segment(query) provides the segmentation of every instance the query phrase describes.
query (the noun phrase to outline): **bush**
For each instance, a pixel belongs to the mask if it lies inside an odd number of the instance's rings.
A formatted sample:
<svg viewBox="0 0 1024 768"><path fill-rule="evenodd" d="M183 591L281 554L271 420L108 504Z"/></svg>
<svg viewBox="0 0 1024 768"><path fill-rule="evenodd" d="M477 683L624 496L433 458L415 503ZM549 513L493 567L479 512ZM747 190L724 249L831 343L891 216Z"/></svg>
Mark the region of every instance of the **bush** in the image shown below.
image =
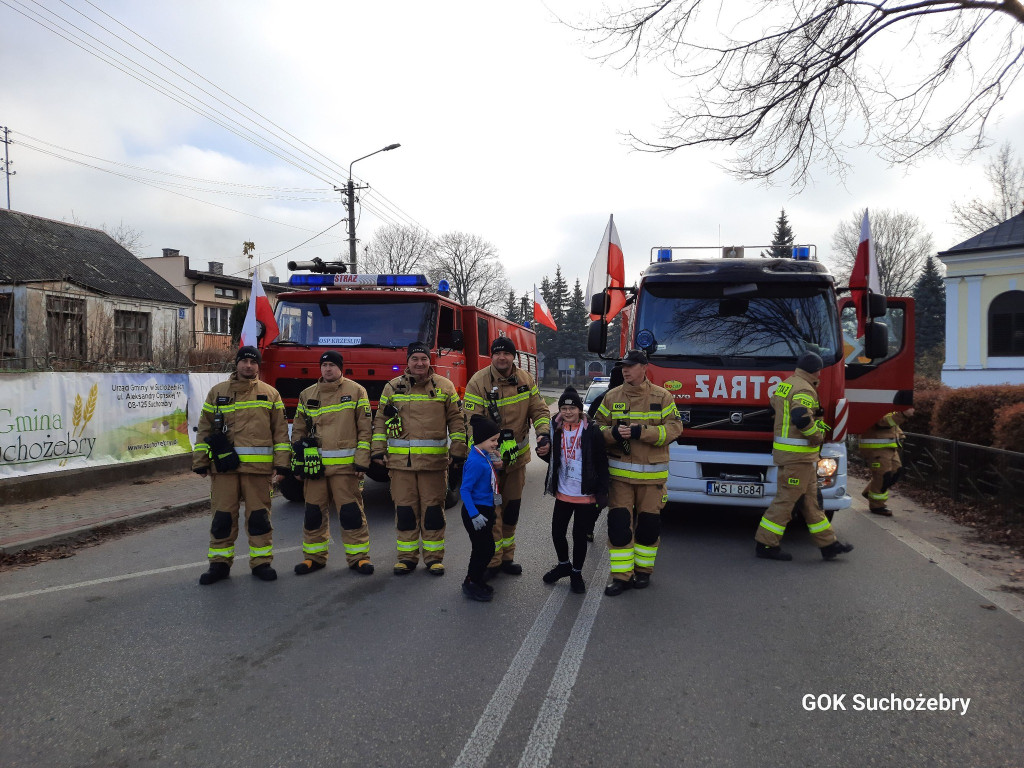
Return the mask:
<svg viewBox="0 0 1024 768"><path fill-rule="evenodd" d="M1024 452L1024 402L999 409L995 415L993 434L993 447L1016 452Z"/></svg>
<svg viewBox="0 0 1024 768"><path fill-rule="evenodd" d="M929 389L919 390L915 389L914 398L914 415L909 417L902 427L904 431L927 435L932 435L931 424L936 404L946 395L946 391L941 389Z"/></svg>
<svg viewBox="0 0 1024 768"><path fill-rule="evenodd" d="M992 446L995 413L1002 408L1024 402L1024 385L1001 385L997 386L981 386L945 391L935 405L931 420L931 435L986 446Z"/></svg>

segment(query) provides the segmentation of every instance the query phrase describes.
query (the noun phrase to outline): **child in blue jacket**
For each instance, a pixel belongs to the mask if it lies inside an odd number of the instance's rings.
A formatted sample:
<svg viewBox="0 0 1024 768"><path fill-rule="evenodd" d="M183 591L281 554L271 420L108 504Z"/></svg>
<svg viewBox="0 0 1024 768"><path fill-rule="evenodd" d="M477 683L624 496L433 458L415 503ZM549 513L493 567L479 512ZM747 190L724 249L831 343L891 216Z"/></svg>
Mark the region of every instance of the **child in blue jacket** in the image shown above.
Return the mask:
<svg viewBox="0 0 1024 768"><path fill-rule="evenodd" d="M495 506L500 500L497 483L497 474L490 455L497 449L500 428L490 419L476 416L471 421L473 444L464 465L461 489L463 523L470 537L472 548L467 576L462 586L463 593L470 599L485 602L492 600L493 588L485 583L485 571L494 551L494 545L492 528L495 516Z"/></svg>

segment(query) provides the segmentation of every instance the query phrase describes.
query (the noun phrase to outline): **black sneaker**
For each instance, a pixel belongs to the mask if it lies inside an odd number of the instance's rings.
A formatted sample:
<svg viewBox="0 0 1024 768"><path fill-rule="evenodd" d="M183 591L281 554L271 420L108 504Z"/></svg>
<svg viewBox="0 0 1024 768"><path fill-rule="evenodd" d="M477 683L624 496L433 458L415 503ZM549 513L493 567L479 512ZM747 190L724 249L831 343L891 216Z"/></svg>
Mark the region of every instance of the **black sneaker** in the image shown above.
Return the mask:
<svg viewBox="0 0 1024 768"><path fill-rule="evenodd" d="M613 579L611 579L606 586L604 592L606 596L616 596L631 588L632 584L630 580Z"/></svg>
<svg viewBox="0 0 1024 768"><path fill-rule="evenodd" d="M824 560L832 560L836 557L841 554L847 553L853 550L854 546L850 544L845 544L837 540L831 544L821 548L820 551Z"/></svg>
<svg viewBox="0 0 1024 768"><path fill-rule="evenodd" d="M772 547L756 542L755 545L755 554L758 558L782 561L792 561L792 555L784 552L777 546Z"/></svg>
<svg viewBox="0 0 1024 768"><path fill-rule="evenodd" d="M277 573L271 566L269 563L264 563L253 568L251 572L253 576L263 581L273 581L277 579Z"/></svg>
<svg viewBox="0 0 1024 768"><path fill-rule="evenodd" d="M500 566L501 572L511 575L522 575L523 569L521 565L510 560L511 561L503 561Z"/></svg>
<svg viewBox="0 0 1024 768"><path fill-rule="evenodd" d="M556 566L543 575L542 580L543 578L544 583L552 584L565 577L570 575L572 572L571 564L567 563L558 563Z"/></svg>
<svg viewBox="0 0 1024 768"><path fill-rule="evenodd" d="M635 572L632 578L632 588L637 589L646 589L650 584L650 574L647 573Z"/></svg>
<svg viewBox="0 0 1024 768"><path fill-rule="evenodd" d="M230 564L220 561L210 562L209 570L201 575L199 581L200 585L209 585L221 580L229 577L230 573Z"/></svg>
<svg viewBox="0 0 1024 768"><path fill-rule="evenodd" d="M493 591L489 591L483 586L470 581L464 581L462 585L462 590L464 595L473 600L483 602L487 602L492 601Z"/></svg>
<svg viewBox="0 0 1024 768"><path fill-rule="evenodd" d="M571 591L578 594L582 594L586 592L586 585L581 572L579 571L572 570L570 574L570 587Z"/></svg>

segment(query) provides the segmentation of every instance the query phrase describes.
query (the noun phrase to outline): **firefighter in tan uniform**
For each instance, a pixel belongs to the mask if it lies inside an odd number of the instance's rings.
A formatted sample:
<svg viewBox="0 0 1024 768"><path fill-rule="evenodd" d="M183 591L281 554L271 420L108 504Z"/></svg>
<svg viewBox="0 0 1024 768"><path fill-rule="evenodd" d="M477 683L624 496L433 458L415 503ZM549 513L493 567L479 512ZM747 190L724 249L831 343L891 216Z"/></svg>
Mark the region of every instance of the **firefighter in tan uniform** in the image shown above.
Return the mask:
<svg viewBox="0 0 1024 768"><path fill-rule="evenodd" d="M417 340L407 348L407 368L404 374L394 378L384 386L374 421L371 456L373 462L388 466L390 477L390 492L395 505L398 560L392 571L397 575L410 574L419 563L421 540L423 561L430 574L444 575L445 520L444 507L447 490L447 469L466 460L467 450L465 420L458 394L452 382L431 370L429 346Z"/></svg>
<svg viewBox="0 0 1024 768"><path fill-rule="evenodd" d="M900 427L908 418L914 415L914 409L910 408L903 412L893 412L886 415L860 436L858 445L861 456L871 470L871 480L862 493L869 503L869 512L891 518L892 513L887 506L889 490L898 480L901 474L902 466L899 454L899 446L904 434Z"/></svg>
<svg viewBox="0 0 1024 768"><path fill-rule="evenodd" d="M630 588L643 589L649 585L660 540L660 513L667 500L666 485L669 467L669 446L681 434L683 426L671 393L646 379L647 356L641 349L629 350L622 362L623 384L605 393L595 418L607 443L610 480L608 527L611 578L605 589L605 595L615 596Z"/></svg>
<svg viewBox="0 0 1024 768"><path fill-rule="evenodd" d="M822 361L814 352L805 352L799 357L794 374L776 386L769 400L774 412L773 460L777 466L777 491L774 499L762 517L755 538L755 555L760 558L784 561L791 561L793 556L781 550L780 541L795 509L799 508L810 532L824 559L829 560L852 550L853 546L838 541L821 506L817 480L817 465L820 447L829 428L820 418L821 414L817 392Z"/></svg>
<svg viewBox="0 0 1024 768"><path fill-rule="evenodd" d="M236 370L227 381L214 386L208 394L199 418L196 444L193 454L193 471L202 476L210 474L212 518L209 549L209 570L200 577L200 584L208 585L228 577L234 557L234 544L238 534L239 505L244 502L246 531L248 535L251 574L263 581L272 581L278 577L271 565L273 557L271 520L272 480L280 481L288 470L288 436L284 405L277 390L258 379L261 355L256 347L244 346L236 353Z"/></svg>
<svg viewBox="0 0 1024 768"><path fill-rule="evenodd" d="M550 412L540 395L533 376L514 365L516 350L510 337L498 337L491 344L492 365L474 374L467 386L464 403L467 418L477 415L488 417L500 426L498 451L503 462L498 477L500 501L496 505L494 527L495 551L487 572L491 578L500 571L512 575L522 574L522 566L514 561L515 532L520 513L526 465L530 460L529 429L532 422L537 438L537 456L545 456L550 450Z"/></svg>
<svg viewBox="0 0 1024 768"><path fill-rule="evenodd" d="M303 529L303 561L295 566L295 573L301 575L324 568L328 557L331 503L338 509L342 543L349 568L365 575L373 574L374 568L369 556L369 537L362 496L363 477L370 460L371 410L365 387L343 376L344 359L339 352L332 350L323 353L320 359L321 379L300 393L292 430L293 469L304 481L305 513Z"/></svg>

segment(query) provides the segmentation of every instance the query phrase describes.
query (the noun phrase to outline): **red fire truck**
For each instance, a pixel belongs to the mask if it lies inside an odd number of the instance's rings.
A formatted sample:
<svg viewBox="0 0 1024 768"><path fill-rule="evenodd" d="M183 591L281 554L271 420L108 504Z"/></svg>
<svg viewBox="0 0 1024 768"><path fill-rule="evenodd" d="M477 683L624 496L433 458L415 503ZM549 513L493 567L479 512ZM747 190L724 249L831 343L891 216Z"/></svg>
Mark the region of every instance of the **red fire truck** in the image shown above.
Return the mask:
<svg viewBox="0 0 1024 768"><path fill-rule="evenodd" d="M511 337L517 349L517 366L537 376L536 332L479 308L459 303L450 297L446 280L434 291L424 275L382 275L335 273L330 270L344 267L318 261L289 263L289 269L311 271L292 275L288 283L298 290L279 295L275 313L280 335L263 350L261 378L281 393L289 420L293 418L300 392L320 378L320 356L327 348L342 352L345 364L343 375L364 385L375 409L385 383L406 369L406 347L415 340L430 345L433 370L453 381L461 398L471 375L490 364L490 343L499 336ZM290 482L281 489L290 500L301 498L301 488ZM376 480L385 480L387 473L374 466L369 474Z"/></svg>
<svg viewBox="0 0 1024 768"><path fill-rule="evenodd" d="M913 390L913 299L871 295L864 299L870 319L864 335L858 340L854 298L839 295L834 277L816 258L815 246L795 246L792 258L743 258L743 252L762 254L763 248L653 247L651 262L627 300L617 351L633 347L645 349L649 357L648 378L673 393L685 429L671 449L667 489L670 502L767 507L776 493L776 471L772 459L773 415L767 401L775 386L791 374L797 359L806 350L819 354L823 361L819 398L832 431L821 451L817 474L827 515L849 506L845 435L860 432L889 412L911 407ZM591 324L588 346L594 353L606 350L607 323L602 319ZM608 299L602 294L593 297L592 313L601 315Z"/></svg>

